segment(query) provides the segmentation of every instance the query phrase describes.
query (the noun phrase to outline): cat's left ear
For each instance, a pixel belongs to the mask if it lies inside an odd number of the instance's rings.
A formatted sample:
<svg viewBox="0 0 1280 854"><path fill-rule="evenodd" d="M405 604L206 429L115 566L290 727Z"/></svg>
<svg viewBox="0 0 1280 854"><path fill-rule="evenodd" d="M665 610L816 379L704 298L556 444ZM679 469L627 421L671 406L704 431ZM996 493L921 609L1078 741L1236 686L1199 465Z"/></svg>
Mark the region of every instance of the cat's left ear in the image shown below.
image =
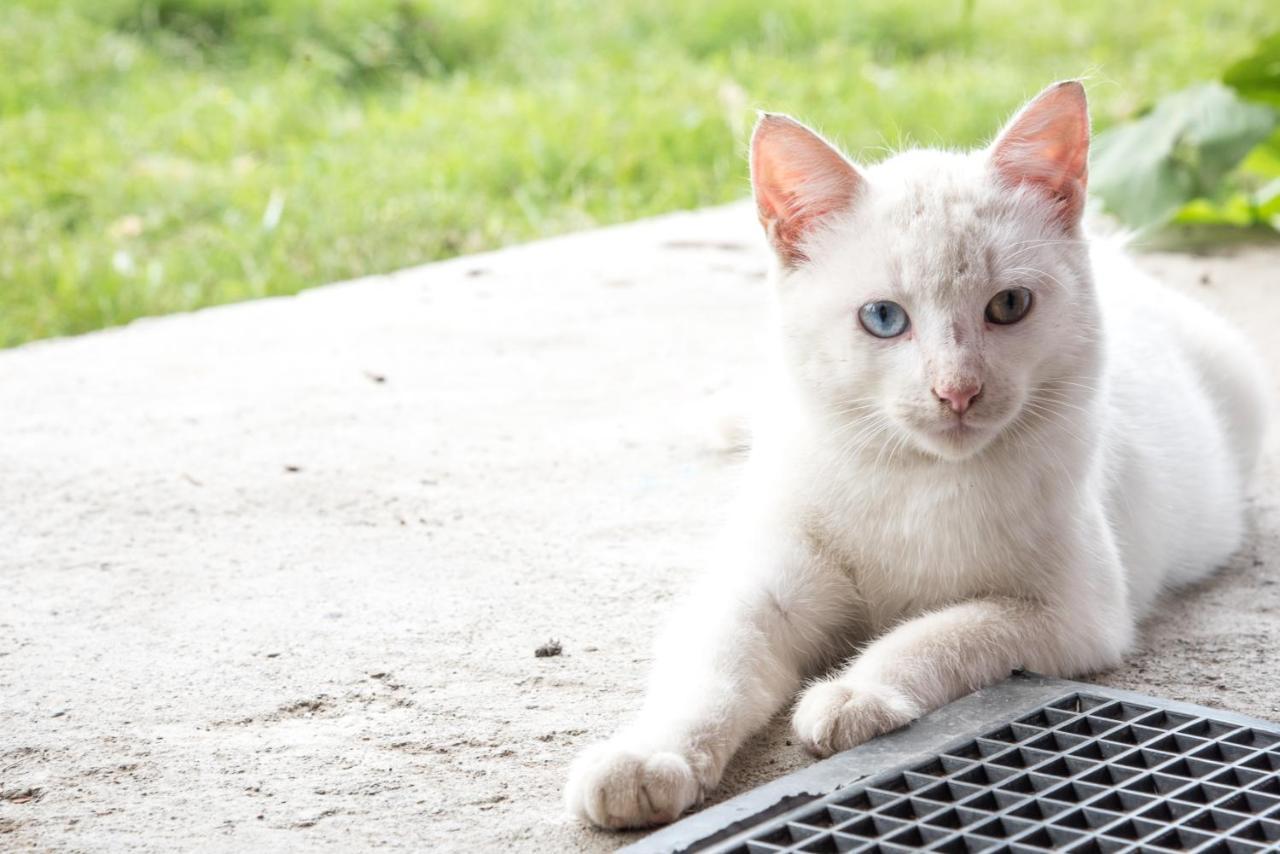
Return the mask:
<svg viewBox="0 0 1280 854"><path fill-rule="evenodd" d="M1007 186L1032 185L1055 204L1055 217L1067 230L1078 226L1085 205L1090 127L1086 96L1081 82L1072 80L1050 86L1024 107L1011 121L990 149L991 163L1002 182Z"/></svg>
<svg viewBox="0 0 1280 854"><path fill-rule="evenodd" d="M785 115L762 113L752 136L750 158L752 184L760 221L770 242L784 265L794 266L806 260L803 249L804 238L826 217L849 208L863 181L862 175L845 156L813 130Z"/></svg>

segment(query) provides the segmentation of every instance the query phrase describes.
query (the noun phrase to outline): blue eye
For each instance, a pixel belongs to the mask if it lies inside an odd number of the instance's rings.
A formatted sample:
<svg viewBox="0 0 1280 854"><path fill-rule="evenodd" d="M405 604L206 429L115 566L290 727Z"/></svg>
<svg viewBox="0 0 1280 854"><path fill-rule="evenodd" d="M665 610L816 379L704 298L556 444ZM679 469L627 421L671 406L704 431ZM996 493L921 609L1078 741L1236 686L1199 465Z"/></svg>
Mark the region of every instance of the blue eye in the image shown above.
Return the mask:
<svg viewBox="0 0 1280 854"><path fill-rule="evenodd" d="M876 301L862 306L858 313L861 325L871 334L880 338L893 338L903 333L909 325L908 317L904 309L896 303L888 301Z"/></svg>

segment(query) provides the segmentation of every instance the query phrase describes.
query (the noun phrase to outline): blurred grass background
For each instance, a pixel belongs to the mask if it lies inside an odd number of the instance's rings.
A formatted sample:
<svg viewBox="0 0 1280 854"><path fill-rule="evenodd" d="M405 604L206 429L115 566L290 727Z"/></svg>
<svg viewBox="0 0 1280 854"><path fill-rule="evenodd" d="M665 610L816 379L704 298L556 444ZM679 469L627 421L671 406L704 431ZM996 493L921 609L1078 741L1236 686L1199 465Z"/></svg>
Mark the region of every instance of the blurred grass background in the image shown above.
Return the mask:
<svg viewBox="0 0 1280 854"><path fill-rule="evenodd" d="M996 0L855 3L824 0L653 0L620 3L380 0L5 0L0 6L0 346L122 323L139 316L275 294L570 230L746 196L744 147L755 107L788 111L813 122L867 160L909 143L961 146L982 143L1021 101L1054 79L1089 74L1096 126L1102 128L1132 116L1158 94L1216 74L1278 20L1273 0L1184 0L1178 3L1083 0L1030 4Z"/></svg>

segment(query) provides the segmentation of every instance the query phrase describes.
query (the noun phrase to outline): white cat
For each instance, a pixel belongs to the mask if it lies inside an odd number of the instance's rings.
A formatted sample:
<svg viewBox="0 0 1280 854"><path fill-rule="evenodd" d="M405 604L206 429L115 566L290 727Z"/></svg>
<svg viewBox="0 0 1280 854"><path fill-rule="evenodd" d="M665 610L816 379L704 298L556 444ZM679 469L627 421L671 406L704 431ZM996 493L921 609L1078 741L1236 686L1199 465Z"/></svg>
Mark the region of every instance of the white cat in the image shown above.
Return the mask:
<svg viewBox="0 0 1280 854"><path fill-rule="evenodd" d="M791 716L796 737L818 756L853 747L1022 667L1064 677L1113 666L1133 641L1134 627L1161 589L1203 576L1225 561L1241 543L1246 485L1259 454L1266 412L1260 369L1239 333L1193 302L1152 282L1115 248L1085 239L1082 228L1090 124L1082 85L1065 81L1046 90L1019 113L988 150L965 154L919 149L861 170L811 130L782 115L763 115L751 142L751 173L760 218L778 258L775 293L780 353L755 428L742 493L703 587L676 616L660 645L647 699L635 722L575 760L565 795L570 810L601 826L622 828L672 821L716 786L734 750L800 690L806 677L838 664L830 674L805 686Z"/></svg>

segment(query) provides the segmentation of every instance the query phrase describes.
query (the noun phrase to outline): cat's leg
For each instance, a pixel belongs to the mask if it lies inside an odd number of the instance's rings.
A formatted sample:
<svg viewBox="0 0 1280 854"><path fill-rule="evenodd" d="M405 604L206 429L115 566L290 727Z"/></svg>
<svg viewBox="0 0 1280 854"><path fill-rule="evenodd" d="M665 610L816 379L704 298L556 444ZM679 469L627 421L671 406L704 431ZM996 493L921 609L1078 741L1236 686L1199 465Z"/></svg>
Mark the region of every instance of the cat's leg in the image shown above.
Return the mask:
<svg viewBox="0 0 1280 854"><path fill-rule="evenodd" d="M643 826L673 821L717 784L729 759L748 736L759 728L796 693L805 672L831 648L831 636L849 619L851 591L846 579L819 567L795 548L770 548L760 551L741 549L677 614L660 642L646 699L636 720L611 738L584 751L571 766L565 797L569 810L598 825L615 828Z"/></svg>
<svg viewBox="0 0 1280 854"><path fill-rule="evenodd" d="M1119 565L1115 561L1102 576L1086 573L1073 579L1076 587L1034 600L1010 597L991 597L967 601L908 620L871 644L838 674L813 684L804 692L793 713L793 731L809 750L823 756L851 747L896 728L967 693L1000 680L1020 666L1048 675L1069 676L1093 671L1116 663L1132 638L1133 622L1128 610Z"/></svg>

